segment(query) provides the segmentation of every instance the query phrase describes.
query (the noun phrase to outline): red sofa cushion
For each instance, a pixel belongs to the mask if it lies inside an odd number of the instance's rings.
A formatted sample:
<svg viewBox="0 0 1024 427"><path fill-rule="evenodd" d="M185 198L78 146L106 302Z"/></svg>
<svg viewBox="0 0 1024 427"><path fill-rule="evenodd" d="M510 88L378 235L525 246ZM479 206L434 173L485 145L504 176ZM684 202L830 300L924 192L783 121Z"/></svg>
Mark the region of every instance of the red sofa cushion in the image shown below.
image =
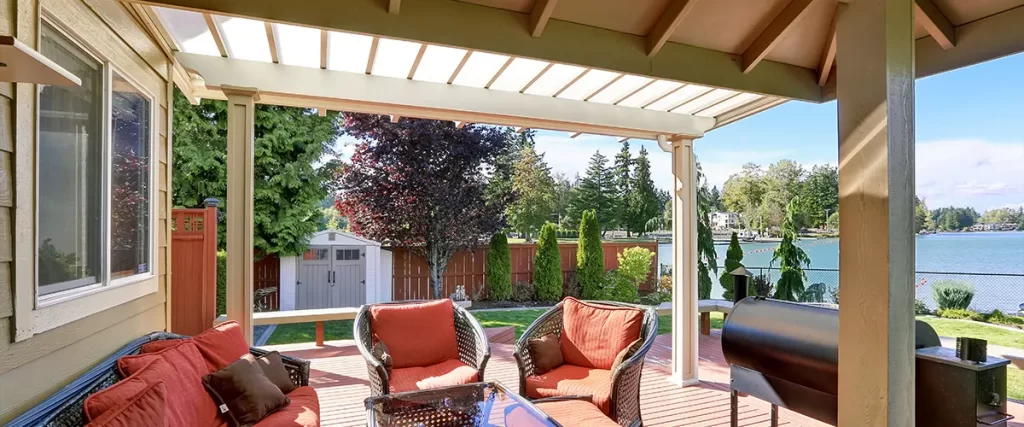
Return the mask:
<svg viewBox="0 0 1024 427"><path fill-rule="evenodd" d="M139 371L107 388L88 396L83 403L83 410L88 421L95 421L107 412L122 406L126 406L126 402L139 395L158 383L163 384L163 376L173 375L173 369L165 359L155 359Z"/></svg>
<svg viewBox="0 0 1024 427"><path fill-rule="evenodd" d="M591 403L582 400L574 399L561 401L541 402L535 404L538 408L564 427L620 427L617 423L604 414L601 410Z"/></svg>
<svg viewBox="0 0 1024 427"><path fill-rule="evenodd" d="M531 376L526 378L526 396L532 398L541 398L576 395L587 396L592 396L592 402L605 414L609 413L611 394L611 371L583 367L565 364L542 375Z"/></svg>
<svg viewBox="0 0 1024 427"><path fill-rule="evenodd" d="M141 353L154 353L176 345L184 341L193 341L206 363L210 372L215 372L231 364L249 352L249 347L245 340L240 326L234 321L229 321L220 324L193 337L181 339L162 340L154 341L144 344L141 349Z"/></svg>
<svg viewBox="0 0 1024 427"><path fill-rule="evenodd" d="M395 393L418 390L423 390L470 383L478 381L477 370L456 359L450 359L440 363L424 367L394 368L389 376L390 393Z"/></svg>
<svg viewBox="0 0 1024 427"><path fill-rule="evenodd" d="M307 386L297 388L286 395L291 400L289 405L269 415L257 423L256 427L320 427L320 410L318 396L315 390L311 387Z"/></svg>
<svg viewBox="0 0 1024 427"><path fill-rule="evenodd" d="M422 367L433 365L452 359L458 359L458 352L452 302L446 299L420 303L396 304L383 304L375 305L370 308L372 332L386 344L393 361L393 368Z"/></svg>
<svg viewBox="0 0 1024 427"><path fill-rule="evenodd" d="M566 364L607 370L611 368L616 356L625 348L640 338L644 312L635 308L621 307L583 302L568 296L563 303L563 328L560 340L561 350Z"/></svg>
<svg viewBox="0 0 1024 427"><path fill-rule="evenodd" d="M185 340L178 345L153 353L134 355L121 357L117 364L122 376L129 377L141 371L156 360L166 361L166 369L159 363L154 373L140 376L149 384L151 380L160 380L164 382L167 389L166 412L169 425L196 426L207 426L215 423L217 416L217 406L202 385L201 377L209 373L207 365L193 342Z"/></svg>
<svg viewBox="0 0 1024 427"><path fill-rule="evenodd" d="M166 409L165 405L167 396L166 387L163 381L159 381L145 387L120 402L121 406L107 411L89 423L87 427L124 427L147 426L164 426L171 425L166 416Z"/></svg>

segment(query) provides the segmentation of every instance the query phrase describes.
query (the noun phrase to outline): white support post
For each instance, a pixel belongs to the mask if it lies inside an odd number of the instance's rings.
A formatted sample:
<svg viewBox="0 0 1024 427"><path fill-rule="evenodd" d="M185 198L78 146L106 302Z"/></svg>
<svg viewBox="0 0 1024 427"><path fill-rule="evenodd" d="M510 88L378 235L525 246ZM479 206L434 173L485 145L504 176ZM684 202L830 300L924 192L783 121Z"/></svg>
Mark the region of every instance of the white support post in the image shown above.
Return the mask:
<svg viewBox="0 0 1024 427"><path fill-rule="evenodd" d="M227 137L227 274L226 299L227 319L236 321L241 325L247 341L252 346L253 340L253 196L254 140L254 116L255 102L259 100L258 90L250 88L222 87L227 99L228 124Z"/></svg>
<svg viewBox="0 0 1024 427"><path fill-rule="evenodd" d="M692 139L682 139L671 142L672 164L674 183L672 202L673 271L672 312L672 370L670 381L682 386L698 384L698 320L697 265L697 215L696 170ZM663 149L667 148L664 137L658 137L659 143Z"/></svg>
<svg viewBox="0 0 1024 427"><path fill-rule="evenodd" d="M914 322L913 312L915 256L914 212L915 168L914 93L915 81L914 0L851 1L837 23L837 73L840 201L840 242L839 259L842 302L839 313L838 426L844 426L908 427L915 425Z"/></svg>

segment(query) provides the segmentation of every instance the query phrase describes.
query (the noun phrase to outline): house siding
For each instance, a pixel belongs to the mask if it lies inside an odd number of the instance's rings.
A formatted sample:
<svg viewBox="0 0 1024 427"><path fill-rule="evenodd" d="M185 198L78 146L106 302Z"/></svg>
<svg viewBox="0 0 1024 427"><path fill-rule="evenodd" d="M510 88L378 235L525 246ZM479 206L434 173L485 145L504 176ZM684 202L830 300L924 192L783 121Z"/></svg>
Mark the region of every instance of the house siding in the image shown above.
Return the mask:
<svg viewBox="0 0 1024 427"><path fill-rule="evenodd" d="M16 311L19 307L18 291L34 290L34 202L36 85L0 83L0 386L0 424L5 423L47 397L130 341L149 332L166 329L168 321L170 207L171 203L169 108L172 88L168 81L171 69L167 55L139 25L133 11L121 2L104 0L0 0L0 33L13 35L29 46L36 46L41 11L109 61L120 72L136 82L155 97L155 115L156 199L152 200L158 212L151 220L157 236L153 261L156 265L157 291L21 340L16 340Z"/></svg>

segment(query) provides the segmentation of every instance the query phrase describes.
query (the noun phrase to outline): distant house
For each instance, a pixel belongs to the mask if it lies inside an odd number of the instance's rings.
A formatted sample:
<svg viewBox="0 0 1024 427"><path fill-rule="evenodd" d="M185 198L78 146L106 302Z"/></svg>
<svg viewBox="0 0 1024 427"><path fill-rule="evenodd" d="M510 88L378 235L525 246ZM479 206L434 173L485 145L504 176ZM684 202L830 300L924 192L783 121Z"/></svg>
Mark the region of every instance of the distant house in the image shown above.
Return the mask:
<svg viewBox="0 0 1024 427"><path fill-rule="evenodd" d="M713 212L711 216L711 224L714 229L729 229L738 228L740 221L740 217L738 213L730 212Z"/></svg>

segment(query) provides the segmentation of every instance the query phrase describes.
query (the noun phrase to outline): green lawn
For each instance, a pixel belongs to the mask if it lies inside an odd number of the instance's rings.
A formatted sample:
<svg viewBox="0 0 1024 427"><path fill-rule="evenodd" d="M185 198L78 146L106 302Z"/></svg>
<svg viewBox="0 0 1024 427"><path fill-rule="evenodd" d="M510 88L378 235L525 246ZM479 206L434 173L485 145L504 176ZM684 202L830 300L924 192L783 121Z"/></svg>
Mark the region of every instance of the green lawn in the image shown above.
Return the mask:
<svg viewBox="0 0 1024 427"><path fill-rule="evenodd" d="M1007 381L1008 391L1007 393L1010 398L1020 401L1024 401L1024 370L1016 369L1011 367L1007 369Z"/></svg>
<svg viewBox="0 0 1024 427"><path fill-rule="evenodd" d="M273 333L266 343L268 345L298 343L315 341L315 323L298 323L296 324L285 324L277 325ZM325 322L325 340L334 340L353 339L353 320L342 320L340 321L331 321Z"/></svg>
<svg viewBox="0 0 1024 427"><path fill-rule="evenodd" d="M919 318L933 327L940 336L953 337L963 336L988 340L989 344L1020 349L1024 349L1024 331L1016 331L972 321L927 317Z"/></svg>

